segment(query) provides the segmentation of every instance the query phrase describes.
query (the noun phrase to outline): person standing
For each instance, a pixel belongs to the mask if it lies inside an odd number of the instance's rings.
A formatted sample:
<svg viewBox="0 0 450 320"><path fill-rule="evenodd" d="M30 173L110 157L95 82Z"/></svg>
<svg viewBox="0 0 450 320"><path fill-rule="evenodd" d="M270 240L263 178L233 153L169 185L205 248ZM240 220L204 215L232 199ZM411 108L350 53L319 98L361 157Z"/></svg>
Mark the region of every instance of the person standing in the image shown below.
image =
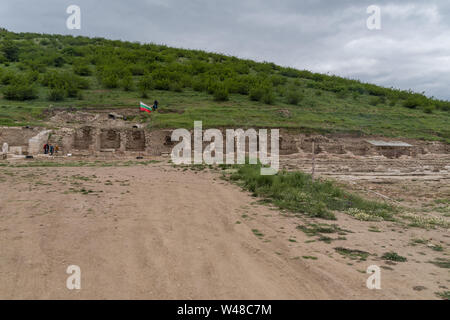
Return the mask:
<svg viewBox="0 0 450 320"><path fill-rule="evenodd" d="M48 154L49 148L49 146L47 142L44 146L44 154Z"/></svg>
<svg viewBox="0 0 450 320"><path fill-rule="evenodd" d="M52 157L54 153L54 147L55 146L51 145L50 145L49 149L50 147L50 153Z"/></svg>
<svg viewBox="0 0 450 320"><path fill-rule="evenodd" d="M158 102L159 101L155 100L152 108L154 112L155 111L158 109Z"/></svg>

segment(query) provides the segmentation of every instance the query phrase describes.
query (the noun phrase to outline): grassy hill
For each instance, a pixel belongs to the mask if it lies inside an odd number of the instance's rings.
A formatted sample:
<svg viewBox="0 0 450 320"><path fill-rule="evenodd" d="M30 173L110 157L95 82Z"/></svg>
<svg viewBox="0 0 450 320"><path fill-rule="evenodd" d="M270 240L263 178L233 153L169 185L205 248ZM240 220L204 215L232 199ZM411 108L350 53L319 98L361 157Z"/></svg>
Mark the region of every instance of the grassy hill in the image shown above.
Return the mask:
<svg viewBox="0 0 450 320"><path fill-rule="evenodd" d="M137 120L147 122L149 127L163 127L167 128L192 127L194 120L203 120L204 127L270 127L300 129L315 132L338 132L415 138L450 142L450 102L426 97L422 94L378 86L344 78L277 66L272 63L260 63L214 53L173 48L161 45L135 43L93 38L27 33L14 33L3 29L0 36L0 125L12 126L23 125L40 125L49 106L81 108L85 107L110 108L137 107L140 99L151 104L155 98L159 101L163 112L150 115L139 115Z"/></svg>

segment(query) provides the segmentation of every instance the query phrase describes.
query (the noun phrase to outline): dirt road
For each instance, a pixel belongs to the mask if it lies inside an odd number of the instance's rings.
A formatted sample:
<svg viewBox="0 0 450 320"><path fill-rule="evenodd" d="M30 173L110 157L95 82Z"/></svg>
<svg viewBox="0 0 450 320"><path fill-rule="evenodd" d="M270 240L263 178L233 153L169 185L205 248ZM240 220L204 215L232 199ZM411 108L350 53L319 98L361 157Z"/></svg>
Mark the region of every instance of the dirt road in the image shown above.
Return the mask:
<svg viewBox="0 0 450 320"><path fill-rule="evenodd" d="M398 274L388 275L391 280L384 290L373 291L366 288L367 274L357 271L366 269L372 261L358 262L357 267L332 254L333 248L322 244L305 243L306 236L295 230L296 223L290 218L281 216L277 210L255 203L255 199L235 186L221 180L218 173L206 171L178 170L162 163L147 166L78 168L2 168L0 178L0 299L232 299L332 299L427 298L434 297L433 292L418 292ZM66 285L66 267L77 264L81 269L81 290L67 290ZM317 256L317 260L301 258L313 254Z"/></svg>

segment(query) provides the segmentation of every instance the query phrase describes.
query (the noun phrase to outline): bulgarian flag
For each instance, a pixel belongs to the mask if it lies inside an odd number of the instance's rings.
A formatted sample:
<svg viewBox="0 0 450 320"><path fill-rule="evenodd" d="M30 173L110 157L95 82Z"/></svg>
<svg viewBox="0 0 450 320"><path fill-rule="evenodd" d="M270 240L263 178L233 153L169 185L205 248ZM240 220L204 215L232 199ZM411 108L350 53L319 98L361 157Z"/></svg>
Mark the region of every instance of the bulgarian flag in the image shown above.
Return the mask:
<svg viewBox="0 0 450 320"><path fill-rule="evenodd" d="M150 113L152 112L152 108L148 106L142 102L140 102L140 111L144 111Z"/></svg>

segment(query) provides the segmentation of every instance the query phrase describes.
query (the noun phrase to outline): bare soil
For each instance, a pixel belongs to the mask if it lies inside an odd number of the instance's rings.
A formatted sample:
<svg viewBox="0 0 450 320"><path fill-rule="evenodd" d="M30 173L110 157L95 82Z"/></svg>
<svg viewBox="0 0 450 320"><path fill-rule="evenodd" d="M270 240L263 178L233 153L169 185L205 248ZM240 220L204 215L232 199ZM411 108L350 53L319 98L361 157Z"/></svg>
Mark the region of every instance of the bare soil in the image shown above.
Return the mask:
<svg viewBox="0 0 450 320"><path fill-rule="evenodd" d="M359 221L345 213L336 213L338 220L333 222L292 215L262 204L237 186L222 180L220 170L195 170L171 166L166 159L159 158L162 162L145 166L105 167L28 167L22 168L0 167L0 299L297 299L437 299L435 292L447 291L450 284L449 270L429 263L437 258L448 259L449 229L438 226L430 230L410 226L405 222L371 222ZM370 197L380 198L380 194L400 203L415 214L429 214L447 219L445 211L432 200L448 197L448 171L430 172L431 180L411 175L409 179L383 175L374 179L370 170L353 170L365 164L354 159L351 166L346 159L327 160L318 158L318 175L336 179L345 187ZM341 235L329 234L330 242L320 241L318 236L307 235L296 227L318 223L335 224L343 231ZM367 268L370 264L382 267L382 290L370 290L366 288ZM67 290L66 284L68 265L80 265L82 290ZM286 168L310 170L308 156L292 155L282 159ZM343 255L336 251L337 246L369 253L366 260ZM389 262L380 257L391 250L407 258L407 262ZM411 244L413 239L427 239L424 243ZM351 168L345 174L344 163Z"/></svg>

